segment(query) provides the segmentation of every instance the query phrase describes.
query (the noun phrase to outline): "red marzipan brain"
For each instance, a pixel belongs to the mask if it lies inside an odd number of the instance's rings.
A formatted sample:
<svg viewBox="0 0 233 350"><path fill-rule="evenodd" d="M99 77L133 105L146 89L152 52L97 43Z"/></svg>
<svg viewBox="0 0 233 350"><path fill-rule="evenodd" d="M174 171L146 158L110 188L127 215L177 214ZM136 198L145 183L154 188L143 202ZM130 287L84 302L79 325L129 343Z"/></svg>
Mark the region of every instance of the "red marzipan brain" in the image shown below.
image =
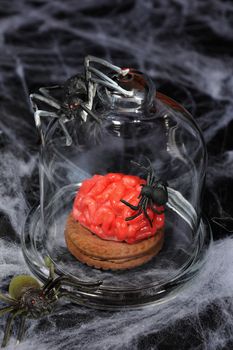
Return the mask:
<svg viewBox="0 0 233 350"><path fill-rule="evenodd" d="M140 185L147 182L138 176L126 175L119 173L110 173L106 175L94 175L91 179L84 180L76 196L73 207L73 217L92 232L101 238L106 240L123 241L129 243L133 243L150 237L156 234L157 230L164 226L164 214L155 214L149 207L147 210L148 215L153 221L152 227L143 213L133 220L127 221L125 219L137 213L119 200L123 199L133 205L137 205L139 201L138 197L142 188ZM164 207L154 206L160 212Z"/></svg>

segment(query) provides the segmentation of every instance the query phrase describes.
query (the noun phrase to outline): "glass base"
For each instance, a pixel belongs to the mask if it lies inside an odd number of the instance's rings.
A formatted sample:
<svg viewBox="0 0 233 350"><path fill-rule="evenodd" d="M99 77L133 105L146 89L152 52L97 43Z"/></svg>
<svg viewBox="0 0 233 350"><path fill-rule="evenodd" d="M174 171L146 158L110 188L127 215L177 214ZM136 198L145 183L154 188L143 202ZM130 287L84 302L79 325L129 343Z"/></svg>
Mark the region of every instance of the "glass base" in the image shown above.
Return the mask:
<svg viewBox="0 0 233 350"><path fill-rule="evenodd" d="M78 187L78 184L66 186L60 190L45 210L44 225L42 220L40 207L34 208L27 217L22 236L22 248L25 259L29 267L38 278L44 281L48 276L48 270L44 263L44 258L48 255L55 265L55 270L58 275L63 274L71 276L82 281L89 282L102 281L101 286L96 290L87 293L80 290L70 288L78 296L72 300L85 306L108 310L141 308L148 305L160 303L174 297L197 272L205 261L206 252L212 241L211 231L207 219L202 219L197 229L194 229L195 213L188 202L177 192L171 189L169 195L170 199L166 213L165 240L164 245L160 253L147 263L139 267L128 270L110 271L97 270L79 262L70 254L66 246L64 235L64 231L67 218L72 208L72 203Z"/></svg>

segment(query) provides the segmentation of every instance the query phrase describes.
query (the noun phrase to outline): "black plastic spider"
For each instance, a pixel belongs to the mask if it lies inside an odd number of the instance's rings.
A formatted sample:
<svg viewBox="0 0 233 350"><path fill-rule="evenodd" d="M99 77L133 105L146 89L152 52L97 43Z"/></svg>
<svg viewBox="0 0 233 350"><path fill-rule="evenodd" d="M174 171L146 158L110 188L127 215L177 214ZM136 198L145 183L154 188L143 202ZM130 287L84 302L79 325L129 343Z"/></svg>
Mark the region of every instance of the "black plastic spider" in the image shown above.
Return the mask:
<svg viewBox="0 0 233 350"><path fill-rule="evenodd" d="M99 65L103 68L115 72L120 76L124 76L128 73L129 69L122 69L102 59L92 56L86 56L84 63L84 75L79 74L75 75L69 79L62 85L57 85L49 87L43 87L39 89L39 93L34 93L30 95L30 97L34 111L35 122L41 137L42 143L44 143L44 137L41 125L41 117L49 117L57 119L66 137L66 142L67 146L71 145L72 139L65 124L69 120L77 117L85 122L86 122L88 115L95 124L91 125L91 129L97 125L101 125L102 121L101 117L97 115L95 110L96 96L98 87L102 86L108 89L115 91L126 96L133 96L133 92L123 88L115 81L110 77L113 75L106 74L99 69L95 69L95 65ZM38 102L42 103L55 110L56 111L49 111L37 108ZM61 96L56 96L59 91Z"/></svg>
<svg viewBox="0 0 233 350"><path fill-rule="evenodd" d="M159 206L163 206L167 203L168 199L167 183L162 181L161 179L157 179L152 168L150 160L147 158L149 164L148 168L143 166L136 162L132 161L130 162L147 171L148 175L147 176L146 185L142 184L142 189L138 197L140 199L138 205L136 206L129 203L123 199L120 201L133 210L138 211L135 215L128 217L124 220L128 221L132 220L139 216L143 212L149 223L152 228L152 221L147 212L148 206L154 213L161 214L165 211L158 211L153 205Z"/></svg>
<svg viewBox="0 0 233 350"><path fill-rule="evenodd" d="M49 117L54 118L58 120L61 126L66 137L66 142L69 146L72 142L71 136L69 134L67 129L64 124L69 120L81 116L85 120L87 114L93 118L96 122L100 124L101 122L100 118L96 114L87 106L88 102L88 92L87 83L82 75L75 75L67 80L63 85L59 85L48 87L43 87L39 89L39 93L34 93L30 95L30 97L35 114L34 113L36 125L40 131L41 137L43 140L43 136L41 128L41 124L40 117ZM54 111L49 111L40 109L39 110L37 106L38 102L43 103L56 110ZM59 99L53 96L54 93L61 91L63 93Z"/></svg>
<svg viewBox="0 0 233 350"><path fill-rule="evenodd" d="M30 318L37 319L52 312L56 302L62 297L66 297L71 301L80 303L82 295L82 292L89 292L98 289L102 282L98 281L93 283L81 281L77 279L64 275L55 278L54 266L48 258L46 264L49 268L49 276L44 285L40 284L37 279L29 275L21 275L13 277L9 286L9 295L0 294L0 300L10 305L0 309L0 315L7 313L9 313L4 332L4 337L2 343L2 348L7 345L11 332L12 324L16 316L20 316L20 323L17 335L17 343L21 341L24 335L26 318ZM77 287L77 292L74 287L73 291L62 288L63 285Z"/></svg>

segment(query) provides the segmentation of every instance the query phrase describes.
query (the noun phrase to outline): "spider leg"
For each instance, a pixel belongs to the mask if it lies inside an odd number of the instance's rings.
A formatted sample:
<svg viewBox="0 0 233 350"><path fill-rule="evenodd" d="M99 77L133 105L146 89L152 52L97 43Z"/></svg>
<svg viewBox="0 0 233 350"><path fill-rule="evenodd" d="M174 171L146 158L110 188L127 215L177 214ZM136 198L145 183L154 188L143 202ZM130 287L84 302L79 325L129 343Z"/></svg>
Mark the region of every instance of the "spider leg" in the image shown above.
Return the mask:
<svg viewBox="0 0 233 350"><path fill-rule="evenodd" d="M150 217L147 212L148 202L148 198L146 198L145 201L144 201L142 206L143 212L146 218L149 222L151 227L153 226L152 221Z"/></svg>
<svg viewBox="0 0 233 350"><path fill-rule="evenodd" d="M49 112L42 110L36 110L34 114L34 117L36 126L38 129L42 140L44 140L44 138L42 130L41 121L40 117L48 117L57 118L60 125L65 135L66 139L66 144L67 146L71 145L72 141L72 139L66 128L64 124L65 120L65 118L58 116L58 114L54 112Z"/></svg>
<svg viewBox="0 0 233 350"><path fill-rule="evenodd" d="M1 293L0 294L0 300L1 300L14 305L15 303L16 305L16 300L12 299L14 298L8 297L8 296Z"/></svg>
<svg viewBox="0 0 233 350"><path fill-rule="evenodd" d="M90 66L88 69L89 72L93 73L98 77L101 79L104 79L102 80L107 81L113 85L117 85L117 83L104 73L99 70L95 68Z"/></svg>
<svg viewBox="0 0 233 350"><path fill-rule="evenodd" d="M149 165L148 167L151 171L152 167L152 164L149 158L150 157L144 156L147 161Z"/></svg>
<svg viewBox="0 0 233 350"><path fill-rule="evenodd" d="M89 77L89 70L90 64L91 62L95 62L108 68L113 69L111 70L118 72L116 73L121 73L121 68L103 59L90 55L89 55L85 57L84 65L85 67L87 78Z"/></svg>
<svg viewBox="0 0 233 350"><path fill-rule="evenodd" d="M46 258L45 256L45 264L49 269L49 279L54 279L55 277L54 265L51 259L47 256Z"/></svg>
<svg viewBox="0 0 233 350"><path fill-rule="evenodd" d="M168 191L167 186L168 188L168 183L166 181L163 183L163 187L165 191L167 196L168 196Z"/></svg>
<svg viewBox="0 0 233 350"><path fill-rule="evenodd" d="M153 170L152 169L151 178L150 176L149 186L153 186L154 187L156 183L156 187L157 186L157 182L158 182L154 174Z"/></svg>
<svg viewBox="0 0 233 350"><path fill-rule="evenodd" d="M105 80L102 80L97 78L91 77L90 80L95 83L98 84L105 86L117 91L126 96L132 97L133 96L133 92L129 90L124 89L121 87L116 83L114 81L111 83Z"/></svg>
<svg viewBox="0 0 233 350"><path fill-rule="evenodd" d="M148 173L146 182L147 186L151 186L153 175L153 174L150 170Z"/></svg>
<svg viewBox="0 0 233 350"><path fill-rule="evenodd" d="M30 93L30 98L32 102L33 105L35 105L35 102L32 100L38 100L43 102L58 110L62 109L61 108L60 104L54 101L53 98L49 97L49 98L39 94L35 93L31 94Z"/></svg>
<svg viewBox="0 0 233 350"><path fill-rule="evenodd" d="M42 110L36 110L34 113L34 118L36 126L38 130L43 144L44 144L44 137L42 129L41 120L40 116L41 117L48 116L55 118L58 118L58 116L57 114L53 112L49 112Z"/></svg>
<svg viewBox="0 0 233 350"><path fill-rule="evenodd" d="M138 198L142 197L142 194L140 193L137 198L140 199ZM146 186L142 184L141 186L143 187Z"/></svg>
<svg viewBox="0 0 233 350"><path fill-rule="evenodd" d="M148 168L142 165L135 161L132 160L129 162L137 166L142 169L147 170L145 171L149 172Z"/></svg>
<svg viewBox="0 0 233 350"><path fill-rule="evenodd" d="M90 110L92 110L93 106L93 101L96 94L97 88L97 84L94 83L89 80L88 81L88 76L86 76L88 82L87 86L88 98L88 102L84 105ZM81 111L81 116L84 121L85 122L86 122L87 116L87 112L84 110Z"/></svg>
<svg viewBox="0 0 233 350"><path fill-rule="evenodd" d="M91 62L94 62L104 66L111 69L119 74L126 74L129 72L124 72L121 68L114 65L102 59L97 58L93 56L87 56L84 63L86 76L86 79L89 83L89 81L109 87L118 91L127 96L132 96L133 92L125 89L119 86L114 80L110 78L99 70L91 66L90 65ZM98 78L94 77L93 75L97 76Z"/></svg>
<svg viewBox="0 0 233 350"><path fill-rule="evenodd" d="M14 306L9 306L5 307L1 309L0 310L0 316L4 315L5 313L10 312L14 310Z"/></svg>
<svg viewBox="0 0 233 350"><path fill-rule="evenodd" d="M46 294L51 301L51 303L53 303L57 301L57 300L63 296L63 292L61 292L62 287L62 283L59 281L56 285L56 286L46 291ZM71 293L73 292L67 291L67 293ZM68 286L70 285L66 283L67 287Z"/></svg>
<svg viewBox="0 0 233 350"><path fill-rule="evenodd" d="M96 116L91 109L88 108L84 103L80 103L81 108L88 114L96 121L100 124L101 123L101 119L100 121L99 117Z"/></svg>
<svg viewBox="0 0 233 350"><path fill-rule="evenodd" d="M59 118L59 116L54 112L49 112L42 110L36 110L34 114L35 122L36 125L39 129L41 126L41 122L40 117L46 117Z"/></svg>
<svg viewBox="0 0 233 350"><path fill-rule="evenodd" d="M144 199L144 198L140 193L139 196L136 198L140 198L141 197L140 201L139 201L137 206L135 206L126 201L122 199L120 201L131 208L133 210L139 210Z"/></svg>
<svg viewBox="0 0 233 350"><path fill-rule="evenodd" d="M69 146L72 144L72 138L69 133L67 129L64 124L66 118L62 117L60 118L59 119L59 123L65 135L66 139L66 145Z"/></svg>
<svg viewBox="0 0 233 350"><path fill-rule="evenodd" d="M149 164L149 166L147 167L144 166L135 161L131 160L131 163L142 169L143 169L148 173L146 182L147 181L146 185L150 186L153 185L154 181L156 180L150 159L146 156L145 157L145 158Z"/></svg>
<svg viewBox="0 0 233 350"><path fill-rule="evenodd" d="M56 86L47 87L43 87L39 88L39 92L44 96L52 100L57 103L59 103L59 101L50 95L49 91L52 90L58 89L62 87L59 85L54 85Z"/></svg>
<svg viewBox="0 0 233 350"><path fill-rule="evenodd" d="M45 286L45 295L47 295L51 301L51 303L53 303L58 300L59 296L59 293L62 286L62 284L59 280L55 285L53 285L54 279L51 279L47 286Z"/></svg>
<svg viewBox="0 0 233 350"><path fill-rule="evenodd" d="M129 207L133 210L139 210L139 204L136 206L133 205L123 199L120 199L121 202Z"/></svg>
<svg viewBox="0 0 233 350"><path fill-rule="evenodd" d="M25 331L26 315L22 315L20 318L20 322L18 331L17 336L17 343L18 345L21 341L24 335Z"/></svg>
<svg viewBox="0 0 233 350"><path fill-rule="evenodd" d="M151 163L149 159L149 158L146 157L149 163L149 172L148 176L147 183L149 186L153 186L156 182L157 183L153 168L152 167Z"/></svg>
<svg viewBox="0 0 233 350"><path fill-rule="evenodd" d="M6 346L9 340L9 339L11 332L13 322L15 318L18 314L22 312L22 310L14 310L16 311L12 311L8 316L4 332L4 336L3 338L2 345L0 346L4 347Z"/></svg>
<svg viewBox="0 0 233 350"><path fill-rule="evenodd" d="M48 294L52 289L56 288L56 284L54 287L54 281L56 281L56 279L51 278L50 277L44 285L42 289L45 294Z"/></svg>
<svg viewBox="0 0 233 350"><path fill-rule="evenodd" d="M48 269L49 267L49 276L43 287L43 291L46 290L46 289L52 282L55 278L54 265L51 260L47 255L44 259L45 265Z"/></svg>
<svg viewBox="0 0 233 350"><path fill-rule="evenodd" d="M137 213L132 216L125 218L125 221L129 221L134 219L139 216L142 212L142 211L141 207L138 212L139 213Z"/></svg>

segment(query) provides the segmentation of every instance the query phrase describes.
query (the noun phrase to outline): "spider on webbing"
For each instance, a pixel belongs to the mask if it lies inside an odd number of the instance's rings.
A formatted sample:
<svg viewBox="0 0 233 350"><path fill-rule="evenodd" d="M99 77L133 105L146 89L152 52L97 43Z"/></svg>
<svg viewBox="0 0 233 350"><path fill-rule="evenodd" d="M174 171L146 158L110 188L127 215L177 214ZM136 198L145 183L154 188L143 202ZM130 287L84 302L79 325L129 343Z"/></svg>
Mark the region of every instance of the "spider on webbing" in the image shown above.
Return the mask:
<svg viewBox="0 0 233 350"><path fill-rule="evenodd" d="M1 347L7 346L11 333L13 322L16 317L19 317L19 326L17 336L17 344L22 340L25 330L25 322L27 318L37 319L46 315L50 314L53 310L56 303L60 298L65 297L70 301L80 303L82 297L82 293L94 291L98 289L102 283L101 281L89 282L82 281L66 275L61 275L55 278L54 266L50 259L46 256L45 264L49 269L49 276L42 286L37 279L29 275L20 275L12 277L9 287L9 295L0 293L0 300L8 305L0 309L0 316L8 313L8 315L4 331L4 335ZM74 287L72 291L62 288L65 286L70 286Z"/></svg>

